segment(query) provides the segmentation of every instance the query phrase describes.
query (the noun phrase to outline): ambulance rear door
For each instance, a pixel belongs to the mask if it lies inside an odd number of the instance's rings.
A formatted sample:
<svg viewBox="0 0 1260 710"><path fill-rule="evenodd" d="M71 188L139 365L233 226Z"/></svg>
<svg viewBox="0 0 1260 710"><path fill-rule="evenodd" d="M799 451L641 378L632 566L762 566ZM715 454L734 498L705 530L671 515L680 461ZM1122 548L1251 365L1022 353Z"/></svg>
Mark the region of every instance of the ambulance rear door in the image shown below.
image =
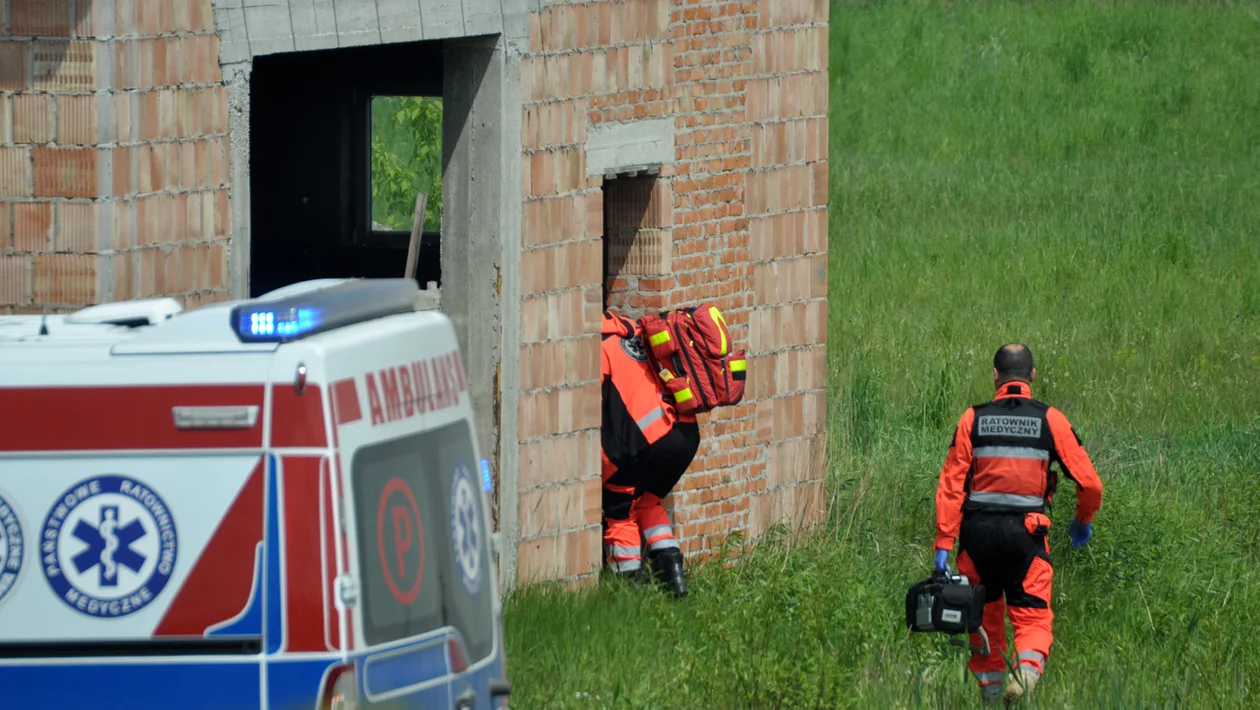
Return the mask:
<svg viewBox="0 0 1260 710"><path fill-rule="evenodd" d="M467 384L454 330L448 318L431 312L393 316L319 336L330 379L349 542L349 570L356 576L357 600L353 608L353 642L358 671L361 707L498 707L490 695L491 681L503 677L500 601L491 563L488 512Z"/></svg>

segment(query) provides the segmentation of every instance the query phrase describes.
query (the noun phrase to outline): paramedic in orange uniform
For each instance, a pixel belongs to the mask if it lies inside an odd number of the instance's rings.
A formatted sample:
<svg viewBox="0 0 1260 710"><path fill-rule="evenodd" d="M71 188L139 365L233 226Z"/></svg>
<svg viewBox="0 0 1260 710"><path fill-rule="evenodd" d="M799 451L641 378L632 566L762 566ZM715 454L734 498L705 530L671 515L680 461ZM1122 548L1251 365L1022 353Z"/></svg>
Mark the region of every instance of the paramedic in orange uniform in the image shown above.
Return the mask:
<svg viewBox="0 0 1260 710"><path fill-rule="evenodd" d="M687 589L682 554L661 501L682 477L698 450L700 435L695 418L678 415L651 366L636 322L605 310L603 315L601 355L602 399L601 442L606 561L615 573L641 582L649 576L640 554L645 541L652 573L677 597L685 596Z"/></svg>
<svg viewBox="0 0 1260 710"><path fill-rule="evenodd" d="M968 666L978 680L985 700L996 703L1003 694L1006 646L1004 611L1012 619L1019 671L1004 690L1007 704L1033 689L1043 673L1052 643L1051 579L1053 574L1046 535L1050 522L1044 511L1051 502L1058 475L1049 467L1054 462L1078 485L1076 515L1069 528L1073 548L1088 542L1094 517L1101 504L1102 484L1072 425L1061 411L1031 398L1031 383L1035 377L1033 357L1026 345L1010 344L999 349L994 358L995 400L968 408L959 421L940 475L936 501L936 568L943 569L956 540L961 544L956 566L974 583L984 583L987 599L982 623L992 648L988 657L973 653ZM977 633L970 642L978 647L982 644Z"/></svg>

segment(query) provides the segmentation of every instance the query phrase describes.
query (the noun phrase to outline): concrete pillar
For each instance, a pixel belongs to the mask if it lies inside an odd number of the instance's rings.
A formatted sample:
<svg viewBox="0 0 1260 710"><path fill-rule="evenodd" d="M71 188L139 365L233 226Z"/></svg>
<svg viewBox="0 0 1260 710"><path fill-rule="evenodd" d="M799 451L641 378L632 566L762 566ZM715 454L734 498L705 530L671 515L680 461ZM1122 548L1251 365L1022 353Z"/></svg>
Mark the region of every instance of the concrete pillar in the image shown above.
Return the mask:
<svg viewBox="0 0 1260 710"><path fill-rule="evenodd" d="M477 438L483 455L497 472L498 529L502 531L500 578L506 587L514 580L517 494L516 467L517 356L519 348L520 190L520 98L519 61L500 35L449 40L444 43L444 155L442 244L441 249L442 309L455 323L468 372L470 392L478 420Z"/></svg>

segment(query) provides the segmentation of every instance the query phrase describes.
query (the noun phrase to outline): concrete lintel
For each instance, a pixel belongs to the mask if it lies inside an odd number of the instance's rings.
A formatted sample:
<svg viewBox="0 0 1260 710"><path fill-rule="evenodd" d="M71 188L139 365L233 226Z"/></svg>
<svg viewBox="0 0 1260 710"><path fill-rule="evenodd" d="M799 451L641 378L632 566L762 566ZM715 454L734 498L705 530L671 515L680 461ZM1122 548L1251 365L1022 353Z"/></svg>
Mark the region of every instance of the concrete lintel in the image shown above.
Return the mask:
<svg viewBox="0 0 1260 710"><path fill-rule="evenodd" d="M220 61L227 64L245 61L254 56L286 52L499 34L507 33L514 39L528 39L529 13L540 9L539 0L271 0L267 2L243 2L239 0L214 0L216 24L221 41Z"/></svg>
<svg viewBox="0 0 1260 710"><path fill-rule="evenodd" d="M316 34L300 35L295 38L295 41L298 51L311 51L338 48L340 43L338 35L334 32Z"/></svg>
<svg viewBox="0 0 1260 710"><path fill-rule="evenodd" d="M464 32L468 35L480 35L497 34L503 32L503 13L500 0L462 0Z"/></svg>
<svg viewBox="0 0 1260 710"><path fill-rule="evenodd" d="M587 176L607 175L645 169L673 162L675 149L675 125L673 117L617 123L605 123L589 128L587 134Z"/></svg>
<svg viewBox="0 0 1260 710"><path fill-rule="evenodd" d="M248 38L250 52L254 55L270 54L295 50L289 3L252 3L244 6L245 33Z"/></svg>
<svg viewBox="0 0 1260 710"><path fill-rule="evenodd" d="M417 41L425 39L423 28L423 11L417 11L417 4L415 0L378 0L378 11L381 39L382 43L393 43Z"/></svg>
<svg viewBox="0 0 1260 710"><path fill-rule="evenodd" d="M460 0L423 0L423 17L426 39L446 39L465 36L463 7Z"/></svg>
<svg viewBox="0 0 1260 710"><path fill-rule="evenodd" d="M361 0L351 0L336 3L335 19L337 31L340 37L342 46L377 44L381 42L381 26L379 20L376 0L369 1ZM418 6L410 13L413 17L418 15Z"/></svg>
<svg viewBox="0 0 1260 710"><path fill-rule="evenodd" d="M337 36L336 12L332 0L289 0L289 6L292 19L292 28L295 40L295 45L299 51L333 48L338 47Z"/></svg>

